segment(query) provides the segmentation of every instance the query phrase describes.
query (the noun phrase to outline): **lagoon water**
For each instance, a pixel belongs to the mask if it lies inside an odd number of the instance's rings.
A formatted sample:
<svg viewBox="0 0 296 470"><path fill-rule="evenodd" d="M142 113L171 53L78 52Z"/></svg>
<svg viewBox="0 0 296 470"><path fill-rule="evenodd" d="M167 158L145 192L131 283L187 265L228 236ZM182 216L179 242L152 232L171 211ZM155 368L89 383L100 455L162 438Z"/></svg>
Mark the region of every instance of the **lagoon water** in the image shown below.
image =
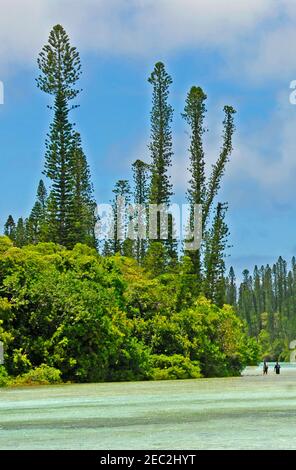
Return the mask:
<svg viewBox="0 0 296 470"><path fill-rule="evenodd" d="M245 370L242 377L232 378L152 382L114 383L7 389L0 389L0 449L197 449L296 449L296 365L283 365L280 376L276 376L271 365L268 376L262 376L262 367L250 367Z"/></svg>

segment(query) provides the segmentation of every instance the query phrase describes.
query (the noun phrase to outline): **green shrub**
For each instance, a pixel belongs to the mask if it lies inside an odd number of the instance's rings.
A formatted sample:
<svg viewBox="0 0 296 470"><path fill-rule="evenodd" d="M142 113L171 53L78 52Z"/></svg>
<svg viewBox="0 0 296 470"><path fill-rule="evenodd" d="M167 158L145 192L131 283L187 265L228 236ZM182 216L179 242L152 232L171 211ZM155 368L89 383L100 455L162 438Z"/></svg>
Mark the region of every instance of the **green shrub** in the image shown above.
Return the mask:
<svg viewBox="0 0 296 470"><path fill-rule="evenodd" d="M56 384L61 383L61 371L53 367L43 364L42 365L18 377L13 381L13 385L45 385Z"/></svg>
<svg viewBox="0 0 296 470"><path fill-rule="evenodd" d="M4 387L8 385L9 383L9 377L7 372L4 366L0 366L0 387Z"/></svg>
<svg viewBox="0 0 296 470"><path fill-rule="evenodd" d="M153 380L164 380L179 379L200 378L201 376L199 364L197 361L192 361L187 357L182 356L177 354L171 356L161 355L156 355L152 356L153 367L152 376Z"/></svg>

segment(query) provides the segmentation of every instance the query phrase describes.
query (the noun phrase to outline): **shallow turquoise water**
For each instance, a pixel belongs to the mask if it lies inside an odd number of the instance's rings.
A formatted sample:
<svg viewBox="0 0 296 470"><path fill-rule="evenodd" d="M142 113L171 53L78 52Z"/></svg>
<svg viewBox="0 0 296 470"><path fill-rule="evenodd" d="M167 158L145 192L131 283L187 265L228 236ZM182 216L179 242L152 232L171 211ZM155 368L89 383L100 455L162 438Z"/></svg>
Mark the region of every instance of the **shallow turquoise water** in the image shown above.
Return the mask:
<svg viewBox="0 0 296 470"><path fill-rule="evenodd" d="M210 379L179 381L73 385L0 390L0 449L198 449L296 449L296 369L283 369L281 376L276 376L272 373L266 377L261 376L261 368L248 368L242 378Z"/></svg>

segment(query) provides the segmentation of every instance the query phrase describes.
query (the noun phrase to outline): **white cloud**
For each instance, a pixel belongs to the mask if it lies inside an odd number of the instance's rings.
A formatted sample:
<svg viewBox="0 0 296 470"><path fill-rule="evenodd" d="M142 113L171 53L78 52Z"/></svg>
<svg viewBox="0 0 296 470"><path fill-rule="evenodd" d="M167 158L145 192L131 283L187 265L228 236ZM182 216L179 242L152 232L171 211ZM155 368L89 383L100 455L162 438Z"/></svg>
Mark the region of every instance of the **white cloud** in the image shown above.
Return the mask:
<svg viewBox="0 0 296 470"><path fill-rule="evenodd" d="M296 194L295 185L296 163L295 155L296 151L295 131L296 127L296 106L291 105L288 100L288 89L286 93L280 93L278 97L278 104L277 108L265 124L261 124L256 133L252 135L249 130L235 139L235 149L227 173L227 178L231 181L254 182L260 190L261 194L265 194L266 199L272 204L284 204L295 200ZM244 182L242 188L245 188L245 199L250 196L249 192L250 188Z"/></svg>
<svg viewBox="0 0 296 470"><path fill-rule="evenodd" d="M134 54L139 56L148 55L156 51L160 54L173 53L183 48L215 47L220 49L238 47L241 38L251 37L255 29L264 21L274 16L281 0L247 0L243 1L231 0L74 0L0 0L0 65L18 62L24 63L35 58L38 51L46 39L51 26L56 23L63 23L79 48L111 54Z"/></svg>
<svg viewBox="0 0 296 470"><path fill-rule="evenodd" d="M286 23L280 25L268 34L262 37L252 58L249 53L247 56L247 60L244 61L244 68L248 71L248 75L252 80L261 82L266 80L283 79L290 81L295 78L296 62L294 51L294 45L296 42L296 31L295 27L296 23L296 15L295 13L293 24L291 24L291 19Z"/></svg>
<svg viewBox="0 0 296 470"><path fill-rule="evenodd" d="M4 74L5 70L13 70L13 65L33 65L39 50L45 42L52 26L57 23L62 23L70 34L72 40L81 51L89 50L103 54L121 54L138 57L163 56L174 54L186 49L197 50L203 49L220 51L224 60L225 69L229 74L239 73L243 79L262 80L286 77L291 80L295 78L296 60L293 53L293 47L296 41L296 0L127 0L0 0L0 68Z"/></svg>

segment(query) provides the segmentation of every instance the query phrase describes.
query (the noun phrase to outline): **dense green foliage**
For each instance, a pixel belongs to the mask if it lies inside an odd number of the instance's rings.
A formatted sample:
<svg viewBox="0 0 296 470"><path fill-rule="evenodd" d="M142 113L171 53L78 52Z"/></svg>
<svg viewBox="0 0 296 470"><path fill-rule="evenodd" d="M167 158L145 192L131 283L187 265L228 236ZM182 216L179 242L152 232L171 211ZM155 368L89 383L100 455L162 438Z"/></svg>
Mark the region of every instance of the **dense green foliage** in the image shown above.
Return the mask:
<svg viewBox="0 0 296 470"><path fill-rule="evenodd" d="M158 378L178 378L238 374L248 362L256 361L256 344L249 340L244 330L244 325L230 307L218 308L203 297L196 300L191 293L190 279L183 270L177 275L162 275L152 278L132 259L119 256L105 258L89 247L79 244L71 251L49 242L27 246L21 249L13 246L8 238L2 237L0 241L0 284L1 288L0 309L0 339L5 344L5 367L11 376L21 375L24 382L42 381L43 364L59 370L63 380L82 381L128 380ZM42 368L36 372L30 372L37 367Z"/></svg>

